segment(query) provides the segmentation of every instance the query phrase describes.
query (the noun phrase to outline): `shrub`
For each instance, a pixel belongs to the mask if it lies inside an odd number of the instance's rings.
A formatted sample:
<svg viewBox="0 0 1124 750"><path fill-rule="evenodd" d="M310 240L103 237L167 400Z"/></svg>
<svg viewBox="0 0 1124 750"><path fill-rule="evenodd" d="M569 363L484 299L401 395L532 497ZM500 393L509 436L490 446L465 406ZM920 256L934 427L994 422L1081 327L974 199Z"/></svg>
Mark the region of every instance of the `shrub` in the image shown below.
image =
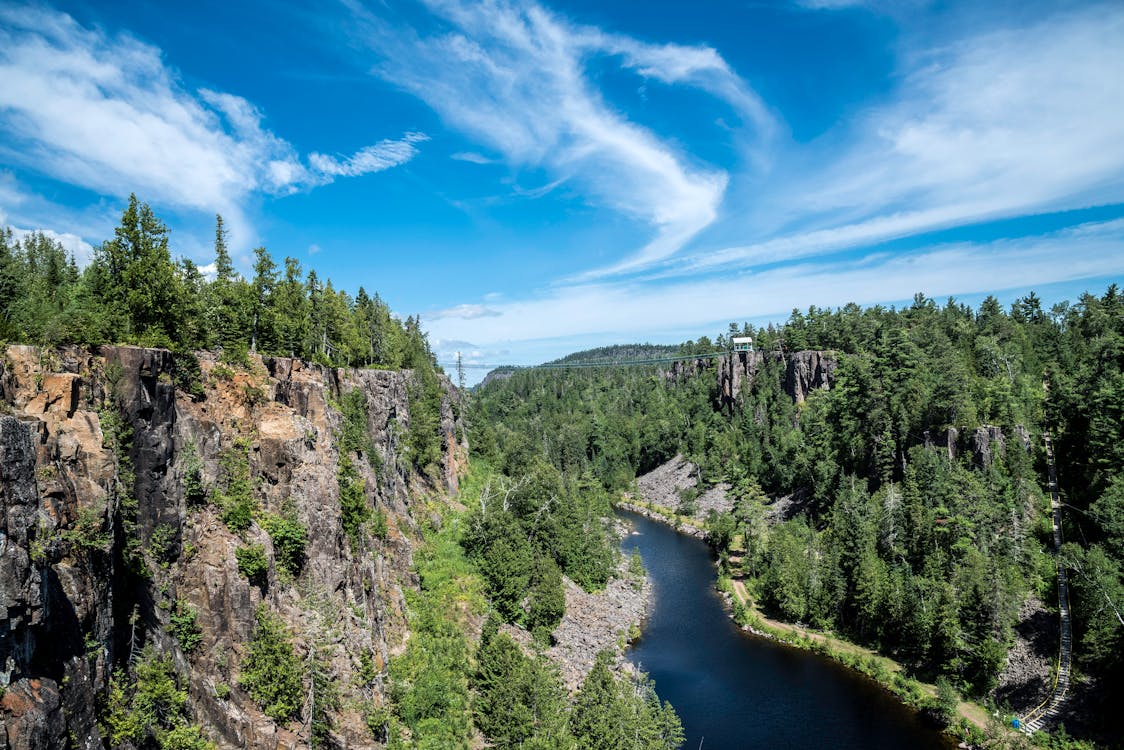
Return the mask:
<svg viewBox="0 0 1124 750"><path fill-rule="evenodd" d="M63 539L73 545L86 550L96 550L105 549L111 541L111 533L107 530L103 530L103 521L95 509L87 507L79 510L78 517L71 527L61 535Z"/></svg>
<svg viewBox="0 0 1124 750"><path fill-rule="evenodd" d="M264 588L267 580L269 566L263 544L251 544L235 549L235 555L237 562L238 571L249 580L251 584Z"/></svg>
<svg viewBox="0 0 1124 750"><path fill-rule="evenodd" d="M254 498L249 466L249 442L240 438L232 448L224 453L220 460L224 485L221 491L216 493L216 501L222 509L222 520L233 531L240 534L246 531L250 525L257 507L257 502Z"/></svg>
<svg viewBox="0 0 1124 750"><path fill-rule="evenodd" d="M171 525L162 523L155 527L149 539L149 549L153 557L160 563L165 565L173 559L176 529Z"/></svg>
<svg viewBox="0 0 1124 750"><path fill-rule="evenodd" d="M278 721L285 721L295 716L302 703L301 665L294 653L288 632L280 618L270 612L264 605L259 605L256 616L257 627L248 647L247 655L241 662L239 683L262 708L267 715Z"/></svg>
<svg viewBox="0 0 1124 750"><path fill-rule="evenodd" d="M340 459L339 469L337 478L338 482L342 525L354 548L359 544L363 524L369 519L370 513L363 482L349 455L342 453Z"/></svg>
<svg viewBox="0 0 1124 750"><path fill-rule="evenodd" d="M202 382L202 372L197 358L192 351L173 351L173 382L178 389L187 395L194 401L200 400L205 394Z"/></svg>
<svg viewBox="0 0 1124 750"><path fill-rule="evenodd" d="M370 521L368 525L372 535L377 539L384 540L388 537L389 531L386 514L384 510L380 508L376 508L370 517Z"/></svg>
<svg viewBox="0 0 1124 750"><path fill-rule="evenodd" d="M211 376L220 381L229 381L233 379L234 375L234 371L229 367L224 364L218 363L210 371Z"/></svg>
<svg viewBox="0 0 1124 750"><path fill-rule="evenodd" d="M110 679L109 697L102 715L102 727L112 746L128 745L147 747L152 745L149 736L155 736L155 746L165 750L213 750L213 745L205 739L200 729L187 723L185 712L188 700L187 689L181 685L171 656L157 657L149 645L142 653L133 673L129 675L119 668Z"/></svg>
<svg viewBox="0 0 1124 750"><path fill-rule="evenodd" d="M183 469L183 489L185 501L189 507L203 505L206 501L206 488L202 476L203 467L197 448L194 443L188 443L184 450Z"/></svg>
<svg viewBox="0 0 1124 750"><path fill-rule="evenodd" d="M190 653L198 646L202 639L202 634L197 622L197 611L188 605L183 599L179 599L170 618L170 629L184 653Z"/></svg>
<svg viewBox="0 0 1124 750"><path fill-rule="evenodd" d="M268 514L262 519L262 524L269 534L273 544L275 556L279 567L290 576L296 576L300 571L304 562L304 552L307 542L307 533L305 527L295 518L295 514L290 514L283 516Z"/></svg>

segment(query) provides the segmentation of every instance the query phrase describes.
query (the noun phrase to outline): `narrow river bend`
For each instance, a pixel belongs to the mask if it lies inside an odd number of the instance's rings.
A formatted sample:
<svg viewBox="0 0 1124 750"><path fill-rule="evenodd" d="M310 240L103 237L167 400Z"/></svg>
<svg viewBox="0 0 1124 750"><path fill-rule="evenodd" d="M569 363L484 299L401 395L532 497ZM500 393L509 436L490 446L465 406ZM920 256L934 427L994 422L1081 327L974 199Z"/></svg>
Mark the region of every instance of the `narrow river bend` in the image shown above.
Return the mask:
<svg viewBox="0 0 1124 750"><path fill-rule="evenodd" d="M675 532L669 527L632 513L621 513L637 533L625 537L620 547L627 553L637 547L652 579L654 600L640 639L629 653L630 659L654 679L660 697L671 702L681 717L686 734L685 750L736 750L742 748L892 750L904 749L944 750L954 745L874 682L826 658L741 632L728 616L714 587L716 574L709 548L701 541Z"/></svg>

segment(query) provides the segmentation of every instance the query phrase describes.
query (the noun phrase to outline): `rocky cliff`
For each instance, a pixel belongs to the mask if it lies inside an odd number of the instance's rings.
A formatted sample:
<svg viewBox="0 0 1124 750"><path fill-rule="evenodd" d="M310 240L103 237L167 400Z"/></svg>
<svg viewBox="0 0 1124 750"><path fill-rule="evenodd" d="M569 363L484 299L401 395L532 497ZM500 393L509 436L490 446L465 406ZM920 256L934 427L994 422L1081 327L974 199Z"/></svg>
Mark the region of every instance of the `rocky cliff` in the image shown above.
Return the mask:
<svg viewBox="0 0 1124 750"><path fill-rule="evenodd" d="M142 649L170 656L189 694L187 713L219 747L305 747L310 733L307 706L290 723L270 720L239 686L238 666L254 629L259 604L280 616L293 638L297 656L316 659L340 693L329 718L329 738L342 747L374 746L363 714L382 705L386 663L408 637L402 589L413 587L411 545L425 512L424 498L455 493L459 468L466 459L453 388L443 380L440 418L441 466L418 472L407 446L411 428L412 372L323 368L291 359L251 357L249 368L231 368L203 353L194 364L162 350L121 347L50 350L12 346L0 364L0 748L102 747L96 711L106 703L112 671L135 660ZM307 533L300 567L294 574L279 563L264 518L294 518ZM232 531L217 500L239 466L248 479L254 518L244 530ZM341 462L342 398L358 391L369 442ZM367 510L386 523L345 530L341 501L342 465L347 464ZM269 569L253 583L239 570L235 550L256 543L265 550ZM175 617L194 612L195 641L188 650L174 635ZM175 384L195 371L202 387L190 397Z"/></svg>
<svg viewBox="0 0 1124 750"><path fill-rule="evenodd" d="M717 394L718 405L726 409L732 409L740 397L743 387L751 387L755 379L769 361L777 363L784 367L783 389L797 402L803 402L813 390L830 388L838 362L834 352L809 350L788 353L772 352L731 352L715 360L704 359L675 362L667 372L669 378L675 380L696 376L707 371L712 361L716 361Z"/></svg>

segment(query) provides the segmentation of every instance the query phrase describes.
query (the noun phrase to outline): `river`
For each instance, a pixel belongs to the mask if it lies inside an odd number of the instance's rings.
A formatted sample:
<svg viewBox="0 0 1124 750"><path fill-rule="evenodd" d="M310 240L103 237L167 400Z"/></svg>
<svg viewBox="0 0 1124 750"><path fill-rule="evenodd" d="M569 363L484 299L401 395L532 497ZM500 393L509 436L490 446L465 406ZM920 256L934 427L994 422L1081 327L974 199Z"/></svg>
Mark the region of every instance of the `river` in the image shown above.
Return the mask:
<svg viewBox="0 0 1124 750"><path fill-rule="evenodd" d="M660 697L672 703L682 720L686 735L684 750L712 750L740 748L894 750L946 750L954 745L874 682L826 658L742 632L729 617L715 588L716 572L709 548L700 540L676 533L672 528L632 513L621 513L638 532L624 538L621 547L626 553L637 547L653 582L653 602L640 639L629 652L630 659L654 679Z"/></svg>

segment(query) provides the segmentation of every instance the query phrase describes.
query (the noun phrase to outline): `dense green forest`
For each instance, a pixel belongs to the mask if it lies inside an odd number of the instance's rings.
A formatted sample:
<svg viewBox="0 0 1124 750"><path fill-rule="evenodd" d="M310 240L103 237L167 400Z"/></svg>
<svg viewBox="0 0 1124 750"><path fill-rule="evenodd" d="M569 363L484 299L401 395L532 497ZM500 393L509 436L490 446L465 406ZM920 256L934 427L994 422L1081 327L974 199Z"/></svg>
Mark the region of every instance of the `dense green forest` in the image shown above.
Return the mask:
<svg viewBox="0 0 1124 750"><path fill-rule="evenodd" d="M10 229L0 232L0 339L45 345L123 343L163 347L179 351L222 348L228 356L239 357L248 352L297 357L325 364L433 370L433 359L416 318L398 322L382 300L360 288L354 298L311 270L305 273L298 260L287 257L279 268L264 246L254 250L253 276L248 280L236 272L227 244L221 215L216 222L214 276L208 281L192 261L171 256L169 231L147 205L132 197L112 238L98 246L90 263L81 270L63 247L43 234L33 233L16 242Z"/></svg>
<svg viewBox="0 0 1124 750"><path fill-rule="evenodd" d="M420 592L410 592L412 634L406 652L390 662L391 710L368 718L376 737L387 741L389 747L449 748L470 746L476 728L496 747L550 750L668 750L679 747L684 737L678 717L668 704L660 702L650 681L642 675L618 676L610 669L610 653L602 652L576 694L567 696L558 668L543 652L550 629L561 615L564 604L558 567L564 565L579 575L607 576L604 556L611 548L588 541L559 542L559 548L590 549L601 562L577 568L554 562L554 552L535 539L547 539L549 526L567 526L563 518L535 526L526 514L507 515L505 497L517 508L544 491L564 491L559 487L515 486L485 467L476 467L461 496L478 510L464 516L444 507L441 526L427 531L427 544L419 553ZM521 624L534 632L534 646L531 654L499 627L503 621ZM468 636L473 618L485 617L479 642L474 647ZM602 518L575 526L594 530L596 540L605 540ZM500 513L498 524L484 508L493 504ZM489 530L508 534L502 542L488 535ZM515 582L495 577L502 567ZM537 535L528 543L525 531L538 529ZM552 475L543 469L540 478Z"/></svg>
<svg viewBox="0 0 1124 750"><path fill-rule="evenodd" d="M921 676L948 678L968 694L987 696L1004 662L1020 606L1031 591L1056 604L1048 517L1040 434L1046 428L1055 434L1061 485L1067 508L1063 559L1071 574L1079 668L1102 682L1104 695L1121 695L1124 585L1124 299L1114 284L1103 294L1045 308L1033 293L1005 309L990 296L976 310L950 299L945 305L919 295L901 310L885 307L795 310L784 325L761 329L733 324L720 336L686 343L677 350L687 355L724 349L733 335L754 335L762 367L729 410L718 396L714 359L698 360L693 375L677 377L658 367L521 370L477 390L472 415L474 453L510 471L539 455L569 477L590 473L610 492L628 490L633 479L681 452L699 465L704 483L729 482L735 505L731 513L710 519L713 540L728 567L728 544L739 539L736 571L768 613L836 631L897 658ZM797 404L783 389L786 353L825 349L838 363L832 386ZM973 449L978 426L1000 427L1003 447L985 429L986 451ZM778 497L792 509L780 523L766 523L766 514Z"/></svg>

